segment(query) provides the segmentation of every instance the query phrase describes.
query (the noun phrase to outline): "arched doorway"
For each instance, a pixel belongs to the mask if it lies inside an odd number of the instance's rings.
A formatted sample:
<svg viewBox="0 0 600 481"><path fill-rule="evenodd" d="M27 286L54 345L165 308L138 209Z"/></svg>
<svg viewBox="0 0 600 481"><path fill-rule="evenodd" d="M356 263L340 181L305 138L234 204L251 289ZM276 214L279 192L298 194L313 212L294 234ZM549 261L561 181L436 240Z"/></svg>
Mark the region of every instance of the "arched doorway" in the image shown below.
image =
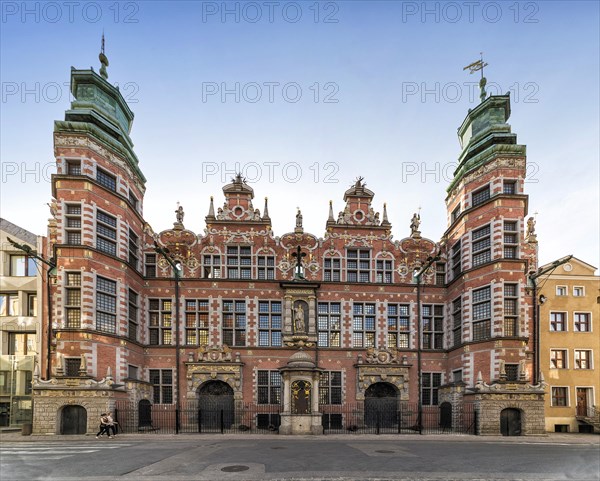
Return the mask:
<svg viewBox="0 0 600 481"><path fill-rule="evenodd" d="M201 431L226 429L230 428L234 421L234 391L228 384L222 381L214 380L216 381L209 381L201 385L198 390L199 428Z"/></svg>
<svg viewBox="0 0 600 481"><path fill-rule="evenodd" d="M77 405L68 405L63 408L61 413L60 434L71 435L82 434L86 434L87 430L87 412L84 407Z"/></svg>
<svg viewBox="0 0 600 481"><path fill-rule="evenodd" d="M149 400L145 399L141 399L138 404L138 429L140 430L153 428L152 417L152 406Z"/></svg>
<svg viewBox="0 0 600 481"><path fill-rule="evenodd" d="M500 419L501 425L501 434L504 436L521 436L521 412L519 409L511 408L507 408L502 410Z"/></svg>
<svg viewBox="0 0 600 481"><path fill-rule="evenodd" d="M384 382L380 382L370 385L365 392L365 424L370 427L374 427L378 426L381 428L397 426L398 392L397 388L392 384Z"/></svg>
<svg viewBox="0 0 600 481"><path fill-rule="evenodd" d="M443 431L450 430L452 429L452 406L449 402L445 402L440 405L440 426Z"/></svg>

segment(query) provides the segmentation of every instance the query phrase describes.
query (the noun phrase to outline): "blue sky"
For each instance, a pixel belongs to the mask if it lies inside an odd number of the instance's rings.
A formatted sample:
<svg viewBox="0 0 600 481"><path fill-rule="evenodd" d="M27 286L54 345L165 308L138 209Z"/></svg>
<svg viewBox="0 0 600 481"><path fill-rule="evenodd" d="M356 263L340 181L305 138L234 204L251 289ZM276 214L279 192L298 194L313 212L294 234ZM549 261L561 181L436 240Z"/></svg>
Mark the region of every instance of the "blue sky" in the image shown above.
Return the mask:
<svg viewBox="0 0 600 481"><path fill-rule="evenodd" d="M60 2L2 2L1 35L1 216L38 234L45 234L51 190L48 176L53 172L52 128L54 119L62 119L70 101L68 87L70 67L99 69L100 36L105 32L110 82L118 83L136 116L131 136L148 184L143 211L156 232L171 227L178 200L185 207L185 227L201 234L211 194L218 207L223 201L221 189L239 167L255 189L255 207L261 208L267 195L276 236L294 229L296 206L302 208L305 229L322 236L331 198L336 213L343 208L343 193L359 174L376 194L374 202L377 211L386 201L395 239L408 236L411 215L421 207L422 234L437 241L446 227L445 192L460 150L456 132L467 112L479 102L474 87L479 78L462 70L483 52L488 65L485 72L492 93L512 92L512 129L527 147L529 168L526 189L530 197L530 214L536 212L541 263L570 253L599 267L599 2L412 2L390 1L292 2L82 2L74 6ZM223 87L231 92L221 97Z"/></svg>

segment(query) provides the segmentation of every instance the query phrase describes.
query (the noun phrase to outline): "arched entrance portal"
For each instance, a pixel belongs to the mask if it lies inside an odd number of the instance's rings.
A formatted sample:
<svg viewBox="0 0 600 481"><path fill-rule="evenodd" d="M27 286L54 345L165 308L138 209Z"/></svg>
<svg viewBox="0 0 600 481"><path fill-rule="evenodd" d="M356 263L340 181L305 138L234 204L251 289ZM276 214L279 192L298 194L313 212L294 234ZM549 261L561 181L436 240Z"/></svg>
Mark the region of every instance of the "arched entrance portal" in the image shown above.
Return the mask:
<svg viewBox="0 0 600 481"><path fill-rule="evenodd" d="M60 434L71 435L82 434L86 434L87 430L87 412L84 407L77 405L68 405L63 408L61 413Z"/></svg>
<svg viewBox="0 0 600 481"><path fill-rule="evenodd" d="M394 385L384 382L379 382L371 385L365 392L365 422L367 426L372 427L379 426L380 428L397 426L398 394L398 390Z"/></svg>
<svg viewBox="0 0 600 481"><path fill-rule="evenodd" d="M234 422L234 391L228 384L222 381L208 381L199 387L198 392L199 426L202 431L209 430L229 429Z"/></svg>
<svg viewBox="0 0 600 481"><path fill-rule="evenodd" d="M153 428L152 417L152 406L149 400L145 399L141 399L138 404L138 429L142 430L144 429Z"/></svg>
<svg viewBox="0 0 600 481"><path fill-rule="evenodd" d="M511 408L507 408L503 410L502 409L500 423L501 421L501 434L504 436L521 436L521 412L519 409Z"/></svg>

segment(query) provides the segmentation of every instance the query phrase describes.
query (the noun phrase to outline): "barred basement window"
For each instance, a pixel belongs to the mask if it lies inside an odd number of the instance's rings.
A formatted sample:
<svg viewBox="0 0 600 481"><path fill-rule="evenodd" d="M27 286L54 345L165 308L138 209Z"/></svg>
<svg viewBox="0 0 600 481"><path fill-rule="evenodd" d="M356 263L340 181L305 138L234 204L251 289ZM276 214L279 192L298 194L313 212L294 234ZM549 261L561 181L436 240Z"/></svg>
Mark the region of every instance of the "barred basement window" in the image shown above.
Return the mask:
<svg viewBox="0 0 600 481"><path fill-rule="evenodd" d="M518 284L504 284L504 336L519 336L518 327Z"/></svg>
<svg viewBox="0 0 600 481"><path fill-rule="evenodd" d="M97 173L96 179L99 184L112 191L116 191L116 177L108 172L98 168Z"/></svg>
<svg viewBox="0 0 600 481"><path fill-rule="evenodd" d="M115 281L98 276L96 279L96 329L99 331L116 334L116 292L117 284Z"/></svg>
<svg viewBox="0 0 600 481"><path fill-rule="evenodd" d="M550 317L550 332L559 332L566 331L566 312L551 312Z"/></svg>
<svg viewBox="0 0 600 481"><path fill-rule="evenodd" d="M453 245L452 250L451 258L452 268L452 273L453 279L459 276L462 271L462 258L461 241L459 240Z"/></svg>
<svg viewBox="0 0 600 481"><path fill-rule="evenodd" d="M79 377L79 371L81 367L81 357L64 357L65 377Z"/></svg>
<svg viewBox="0 0 600 481"><path fill-rule="evenodd" d="M251 279L252 263L251 246L227 246L227 275L229 279Z"/></svg>
<svg viewBox="0 0 600 481"><path fill-rule="evenodd" d="M97 222L96 229L96 246L98 250L116 256L117 222L116 218L99 210L98 209L96 217Z"/></svg>
<svg viewBox="0 0 600 481"><path fill-rule="evenodd" d="M138 299L139 297L137 293L131 289L129 289L128 294L128 339L132 341L137 341L138 335L137 336L138 328Z"/></svg>
<svg viewBox="0 0 600 481"><path fill-rule="evenodd" d="M70 175L77 176L81 175L81 160L69 159L66 162L66 171L67 175Z"/></svg>
<svg viewBox="0 0 600 481"><path fill-rule="evenodd" d="M319 382L319 404L324 405L338 405L342 404L342 371L325 371L320 373Z"/></svg>
<svg viewBox="0 0 600 481"><path fill-rule="evenodd" d="M518 225L516 221L506 221L503 223L504 231L503 235L504 251L504 258L510 259L514 259L518 258Z"/></svg>
<svg viewBox="0 0 600 481"><path fill-rule="evenodd" d="M146 254L145 257L145 273L146 277L156 277L157 272L156 269L156 262L157 264L156 254Z"/></svg>
<svg viewBox="0 0 600 481"><path fill-rule="evenodd" d="M341 258L325 258L324 263L323 280L326 281L341 282Z"/></svg>
<svg viewBox="0 0 600 481"><path fill-rule="evenodd" d="M399 348L408 349L410 346L410 323L409 304L388 304L387 315L387 347L392 348Z"/></svg>
<svg viewBox="0 0 600 481"><path fill-rule="evenodd" d="M472 263L474 267L481 265L491 260L491 245L490 226L488 225L472 232Z"/></svg>
<svg viewBox="0 0 600 481"><path fill-rule="evenodd" d="M422 375L422 405L438 405L438 389L441 384L442 374L440 373L435 373L424 372Z"/></svg>
<svg viewBox="0 0 600 481"><path fill-rule="evenodd" d="M138 247L138 237L132 229L129 229L129 243L128 241L129 255L128 262L130 266L137 270L139 254Z"/></svg>
<svg viewBox="0 0 600 481"><path fill-rule="evenodd" d="M318 302L318 347L341 347L340 341L341 321L341 303Z"/></svg>
<svg viewBox="0 0 600 481"><path fill-rule="evenodd" d="M472 325L473 333L473 341L478 341L490 338L491 336L491 288L489 286L479 289L473 291L473 321Z"/></svg>
<svg viewBox="0 0 600 481"><path fill-rule="evenodd" d="M370 282L370 251L363 249L347 249L347 271L346 276L347 282Z"/></svg>
<svg viewBox="0 0 600 481"><path fill-rule="evenodd" d="M568 406L568 387L552 387L552 406L557 406L564 407Z"/></svg>
<svg viewBox="0 0 600 481"><path fill-rule="evenodd" d="M169 299L149 299L149 345L170 345L172 341L172 334L171 330L172 326L172 301Z"/></svg>
<svg viewBox="0 0 600 481"><path fill-rule="evenodd" d="M279 301L259 301L259 346L271 346L278 347L282 346L282 338L281 334L282 324L282 303Z"/></svg>
<svg viewBox="0 0 600 481"><path fill-rule="evenodd" d="M503 185L503 193L506 194L515 194L517 193L516 188L517 184L515 180L504 180Z"/></svg>
<svg viewBox="0 0 600 481"><path fill-rule="evenodd" d="M273 370L259 370L257 373L257 404L280 404L281 400L281 389L282 381L280 372Z"/></svg>
<svg viewBox="0 0 600 481"><path fill-rule="evenodd" d="M422 335L422 349L443 349L443 330L444 310L443 305L422 305L422 324L423 328Z"/></svg>
<svg viewBox="0 0 600 481"><path fill-rule="evenodd" d="M246 346L246 305L245 301L239 300L222 300L222 343L228 346Z"/></svg>
<svg viewBox="0 0 600 481"><path fill-rule="evenodd" d="M489 185L486 186L472 193L472 199L471 206L474 207L481 204L490 199L490 189Z"/></svg>
<svg viewBox="0 0 600 481"><path fill-rule="evenodd" d="M353 308L353 347L375 347L375 304L358 303L354 303Z"/></svg>
<svg viewBox="0 0 600 481"><path fill-rule="evenodd" d="M209 300L186 300L185 306L186 326L186 338L185 343L188 345L199 345L201 346L209 344Z"/></svg>
<svg viewBox="0 0 600 481"><path fill-rule="evenodd" d="M435 284L439 286L443 286L445 285L446 273L446 265L447 264L439 262L441 263L436 263L436 271Z"/></svg>
<svg viewBox="0 0 600 481"><path fill-rule="evenodd" d="M172 370L164 369L149 369L149 381L153 386L153 404L173 404L173 379Z"/></svg>
<svg viewBox="0 0 600 481"><path fill-rule="evenodd" d="M216 279L221 278L221 255L203 255L202 259L203 263L202 268L203 278L214 278Z"/></svg>
<svg viewBox="0 0 600 481"><path fill-rule="evenodd" d="M574 315L574 328L575 332L590 332L590 325L591 327L590 318L590 313L580 313L576 312Z"/></svg>
<svg viewBox="0 0 600 481"><path fill-rule="evenodd" d="M66 206L65 223L66 243L70 245L81 245L81 233L82 224L81 217L81 204L67 204Z"/></svg>
<svg viewBox="0 0 600 481"><path fill-rule="evenodd" d="M392 278L393 274L393 261L389 260L376 260L376 282L383 283L391 283L393 282Z"/></svg>
<svg viewBox="0 0 600 481"><path fill-rule="evenodd" d="M66 272L65 305L65 328L74 328L76 329L81 328L81 272Z"/></svg>
<svg viewBox="0 0 600 481"><path fill-rule="evenodd" d="M459 346L462 342L462 301L461 297L459 297L453 301L452 306L453 328L453 346Z"/></svg>
<svg viewBox="0 0 600 481"><path fill-rule="evenodd" d="M275 256L257 256L257 274L259 280L275 280Z"/></svg>

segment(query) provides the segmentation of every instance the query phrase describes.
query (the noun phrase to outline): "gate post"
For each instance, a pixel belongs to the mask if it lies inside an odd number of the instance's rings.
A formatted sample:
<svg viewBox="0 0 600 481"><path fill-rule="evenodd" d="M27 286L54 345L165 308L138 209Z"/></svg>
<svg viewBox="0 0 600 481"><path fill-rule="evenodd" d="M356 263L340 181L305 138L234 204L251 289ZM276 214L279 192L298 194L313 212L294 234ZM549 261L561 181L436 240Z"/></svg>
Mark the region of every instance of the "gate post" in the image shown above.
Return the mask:
<svg viewBox="0 0 600 481"><path fill-rule="evenodd" d="M222 408L220 411L220 424L221 434L225 433L224 432L224 411Z"/></svg>
<svg viewBox="0 0 600 481"><path fill-rule="evenodd" d="M201 409L198 409L198 422L197 420L198 428L198 432L200 433L202 432L201 421L201 417L202 413Z"/></svg>

